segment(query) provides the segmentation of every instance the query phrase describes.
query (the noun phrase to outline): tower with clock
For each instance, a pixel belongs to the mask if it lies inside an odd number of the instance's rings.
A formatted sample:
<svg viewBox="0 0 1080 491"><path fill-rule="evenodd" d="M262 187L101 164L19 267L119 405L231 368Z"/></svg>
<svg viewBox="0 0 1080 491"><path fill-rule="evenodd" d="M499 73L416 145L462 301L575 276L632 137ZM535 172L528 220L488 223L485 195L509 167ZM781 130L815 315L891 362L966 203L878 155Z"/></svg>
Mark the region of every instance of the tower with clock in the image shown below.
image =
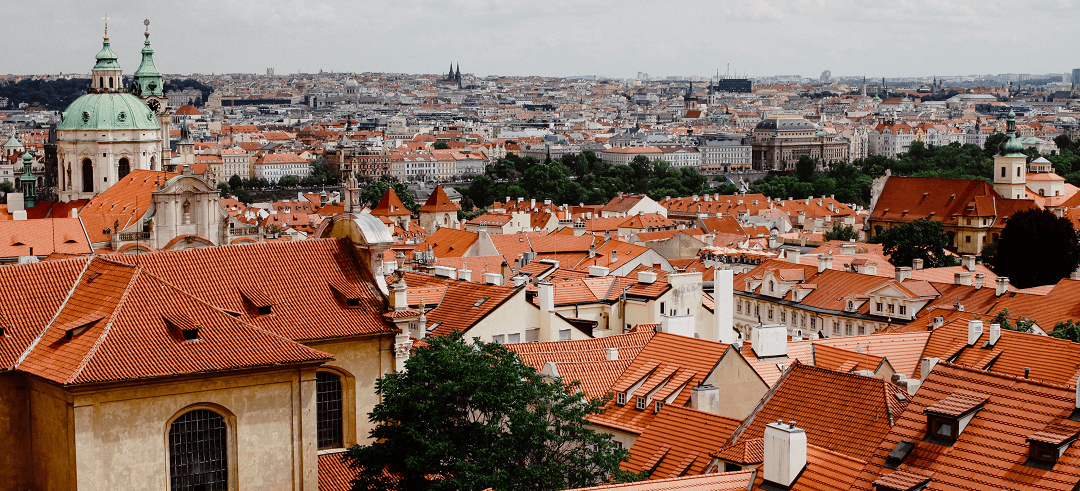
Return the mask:
<svg viewBox="0 0 1080 491"><path fill-rule="evenodd" d="M171 154L169 142L169 131L170 115L172 108L168 106L168 99L165 94L163 76L154 64L153 55L154 51L150 45L148 27L150 22L147 18L143 23L146 28L144 46L141 51L142 55L141 64L133 75L133 80L130 92L144 101L147 105L157 116L160 125L163 145L161 155L162 166L160 170L175 171L174 167L171 162Z"/></svg>

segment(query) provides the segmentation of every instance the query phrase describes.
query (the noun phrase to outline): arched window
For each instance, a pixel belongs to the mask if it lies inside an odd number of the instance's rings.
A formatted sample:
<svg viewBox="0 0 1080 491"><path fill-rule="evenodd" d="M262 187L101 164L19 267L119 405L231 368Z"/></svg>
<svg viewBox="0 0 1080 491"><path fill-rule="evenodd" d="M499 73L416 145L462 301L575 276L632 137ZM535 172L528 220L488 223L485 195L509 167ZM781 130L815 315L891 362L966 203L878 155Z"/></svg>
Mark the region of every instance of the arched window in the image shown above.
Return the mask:
<svg viewBox="0 0 1080 491"><path fill-rule="evenodd" d="M343 403L342 378L336 373L321 371L316 374L317 437L318 449L339 448L344 445L343 418Z"/></svg>
<svg viewBox="0 0 1080 491"><path fill-rule="evenodd" d="M228 490L228 477L227 438L228 430L224 417L213 411L206 409L195 409L184 414L171 423L169 430L169 455L170 487L172 491Z"/></svg>
<svg viewBox="0 0 1080 491"><path fill-rule="evenodd" d="M130 171L130 164L128 158L120 158L118 166L118 180L124 178Z"/></svg>
<svg viewBox="0 0 1080 491"><path fill-rule="evenodd" d="M94 167L93 162L89 159L84 159L82 163L82 182L83 192L92 193L94 190Z"/></svg>
<svg viewBox="0 0 1080 491"><path fill-rule="evenodd" d="M104 77L99 77L99 88L104 88Z"/></svg>
<svg viewBox="0 0 1080 491"><path fill-rule="evenodd" d="M114 88L114 81L113 77L109 77L109 89Z"/></svg>

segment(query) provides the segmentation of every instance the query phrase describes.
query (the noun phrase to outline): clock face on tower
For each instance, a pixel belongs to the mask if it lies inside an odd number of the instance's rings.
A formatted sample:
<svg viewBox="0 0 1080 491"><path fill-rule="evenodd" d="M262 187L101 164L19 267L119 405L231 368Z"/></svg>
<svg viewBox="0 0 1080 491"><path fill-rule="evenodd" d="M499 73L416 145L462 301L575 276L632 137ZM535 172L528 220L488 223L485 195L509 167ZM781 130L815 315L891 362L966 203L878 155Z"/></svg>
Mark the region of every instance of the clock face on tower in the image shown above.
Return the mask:
<svg viewBox="0 0 1080 491"><path fill-rule="evenodd" d="M148 107L155 112L158 112L160 108L160 102L156 99L150 99L147 103Z"/></svg>

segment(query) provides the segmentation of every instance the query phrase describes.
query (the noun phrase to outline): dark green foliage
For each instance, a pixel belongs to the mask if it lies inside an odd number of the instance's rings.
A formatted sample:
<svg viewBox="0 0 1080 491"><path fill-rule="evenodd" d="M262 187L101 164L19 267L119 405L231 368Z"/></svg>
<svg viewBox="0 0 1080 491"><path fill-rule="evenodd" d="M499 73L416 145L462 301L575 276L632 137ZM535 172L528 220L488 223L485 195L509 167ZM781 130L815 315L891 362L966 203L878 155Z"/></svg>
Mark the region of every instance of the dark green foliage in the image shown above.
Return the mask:
<svg viewBox="0 0 1080 491"><path fill-rule="evenodd" d="M227 196L230 192L230 188L229 184L225 182L217 183L217 187L219 190L219 196L223 197Z"/></svg>
<svg viewBox="0 0 1080 491"><path fill-rule="evenodd" d="M420 205L416 203L415 199L405 183L399 181L395 178L387 176L383 177L366 185L361 192L360 199L361 203L365 203L371 207L376 206L388 189L392 187L395 193L405 207L409 209L411 212L416 213Z"/></svg>
<svg viewBox="0 0 1080 491"><path fill-rule="evenodd" d="M925 267L931 268L949 266L953 265L953 259L944 252L944 248L948 243L948 239L945 233L941 222L921 219L886 230L871 238L869 242L882 244L884 255L889 256L889 262L895 266L911 266L913 259L919 258L923 259Z"/></svg>
<svg viewBox="0 0 1080 491"><path fill-rule="evenodd" d="M196 80L188 78L189 79L166 79L164 89L167 96L169 92L178 91L182 91L186 89L191 89L198 90L201 94L201 98L191 101L191 104L197 107L202 107L205 103L212 92L213 88Z"/></svg>
<svg viewBox="0 0 1080 491"><path fill-rule="evenodd" d="M448 142L442 141L438 141L433 144L433 148L436 149L448 149L450 148L448 144Z"/></svg>
<svg viewBox="0 0 1080 491"><path fill-rule="evenodd" d="M826 240L839 240L843 241L856 240L858 239L858 231L855 230L853 226L836 223L832 230L826 232L824 236Z"/></svg>
<svg viewBox="0 0 1080 491"><path fill-rule="evenodd" d="M234 194L237 200L246 205L249 205L254 202L253 197L247 189L242 187L234 189Z"/></svg>
<svg viewBox="0 0 1080 491"><path fill-rule="evenodd" d="M293 175L287 175L281 177L277 182L277 187L288 188L292 188L298 186L300 183L300 177Z"/></svg>
<svg viewBox="0 0 1080 491"><path fill-rule="evenodd" d="M81 78L74 79L40 80L28 79L0 84L0 98L7 98L11 107L17 107L21 103L26 103L32 106L43 106L50 110L63 110L76 99L85 94L91 84L89 79Z"/></svg>
<svg viewBox="0 0 1080 491"><path fill-rule="evenodd" d="M1080 342L1080 324L1071 319L1056 323L1053 330L1048 335L1058 338L1065 339L1075 342Z"/></svg>
<svg viewBox="0 0 1080 491"><path fill-rule="evenodd" d="M992 269L997 275L1009 277L1011 283L1020 288L1024 288L1055 283L1075 270L1080 262L1080 244L1077 239L1077 234L1069 220L1056 216L1050 211L1033 209L1015 213L1007 222L996 247L996 251L992 256Z"/></svg>
<svg viewBox="0 0 1080 491"><path fill-rule="evenodd" d="M683 196L722 191L732 194L738 189L729 185L718 190L710 187L708 179L702 176L693 168L672 169L667 162L650 160L641 155L627 165L610 165L598 159L594 153L588 151L578 155L568 155L543 163L531 158L521 158L512 153L488 167L485 175L476 177L467 188L459 188L463 195L469 197L476 206L487 206L506 197L543 200L550 199L554 204L607 203L620 192L645 194L657 201L667 196Z"/></svg>
<svg viewBox="0 0 1080 491"><path fill-rule="evenodd" d="M575 393L574 386L549 382L500 344L478 342L467 343L461 333L428 339L429 346L419 348L407 363L407 371L383 375L375 384L381 401L368 416L378 426L370 432L374 444L351 447L345 458L357 474L353 490L479 490L489 488L500 490L557 490L598 485L611 480L637 478L619 470L620 463L628 459L627 450L617 448L610 436L590 430L584 417L601 412L605 401L586 399Z"/></svg>
<svg viewBox="0 0 1080 491"><path fill-rule="evenodd" d="M1009 308L1005 308L998 312L993 319L991 319L989 323L994 324L994 323L999 324L1002 329L1030 333L1034 332L1033 327L1037 321L1020 316L1014 325L1010 320Z"/></svg>
<svg viewBox="0 0 1080 491"><path fill-rule="evenodd" d="M229 179L228 183L230 188L234 189L242 187L243 179L236 175L232 175Z"/></svg>

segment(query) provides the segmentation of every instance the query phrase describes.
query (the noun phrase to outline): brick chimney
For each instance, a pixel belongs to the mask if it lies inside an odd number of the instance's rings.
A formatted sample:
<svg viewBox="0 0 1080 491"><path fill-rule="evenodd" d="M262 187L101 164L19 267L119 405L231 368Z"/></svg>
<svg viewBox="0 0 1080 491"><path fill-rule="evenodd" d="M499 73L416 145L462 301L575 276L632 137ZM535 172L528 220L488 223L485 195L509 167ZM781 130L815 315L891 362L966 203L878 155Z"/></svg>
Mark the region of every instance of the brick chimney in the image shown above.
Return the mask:
<svg viewBox="0 0 1080 491"><path fill-rule="evenodd" d="M764 433L764 459L763 466L764 480L786 488L790 487L806 465L807 441L805 430L796 427L794 420L785 425L781 420L776 423L767 424Z"/></svg>

